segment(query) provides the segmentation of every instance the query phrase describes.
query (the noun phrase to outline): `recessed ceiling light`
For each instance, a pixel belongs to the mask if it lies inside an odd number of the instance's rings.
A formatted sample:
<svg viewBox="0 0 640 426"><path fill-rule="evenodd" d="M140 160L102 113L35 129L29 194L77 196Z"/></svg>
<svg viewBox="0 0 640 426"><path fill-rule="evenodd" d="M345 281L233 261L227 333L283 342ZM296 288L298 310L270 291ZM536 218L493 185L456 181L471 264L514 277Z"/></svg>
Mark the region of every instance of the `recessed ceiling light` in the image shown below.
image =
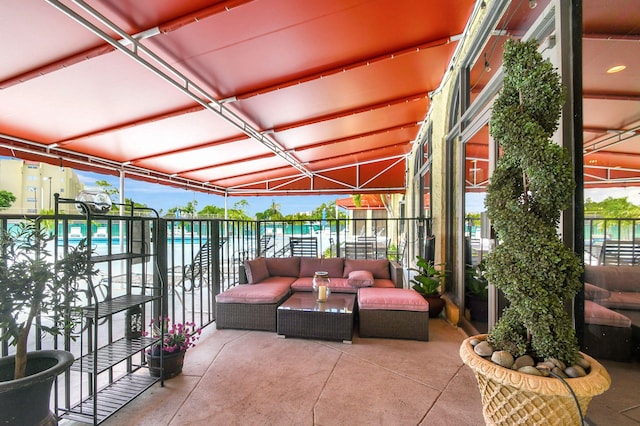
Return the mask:
<svg viewBox="0 0 640 426"><path fill-rule="evenodd" d="M607 73L611 74L615 73L620 72L626 69L626 66L622 65L617 65L619 66L614 66L608 69L607 72Z"/></svg>

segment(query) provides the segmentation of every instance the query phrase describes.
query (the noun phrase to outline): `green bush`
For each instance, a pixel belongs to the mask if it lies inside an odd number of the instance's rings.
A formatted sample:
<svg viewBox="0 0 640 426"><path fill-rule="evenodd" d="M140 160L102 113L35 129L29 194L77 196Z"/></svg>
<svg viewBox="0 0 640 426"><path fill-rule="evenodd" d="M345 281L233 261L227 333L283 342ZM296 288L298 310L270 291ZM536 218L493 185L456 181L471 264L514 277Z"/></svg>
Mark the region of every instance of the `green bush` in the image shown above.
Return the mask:
<svg viewBox="0 0 640 426"><path fill-rule="evenodd" d="M496 349L509 350L515 357L527 353L544 358L556 358L568 363L574 362L579 352L572 322L565 308L565 301L570 300L580 288L581 261L572 249L565 246L557 231L562 211L571 205L575 185L572 161L566 149L552 142L551 138L557 127L564 98L559 76L548 61L544 60L538 51L537 41L521 42L510 40L506 43L504 55L504 86L494 105L490 123L491 135L501 145L502 153L487 190L486 205L489 216L500 243L486 259L486 278L504 293L510 303L495 328L490 331L489 340Z"/></svg>

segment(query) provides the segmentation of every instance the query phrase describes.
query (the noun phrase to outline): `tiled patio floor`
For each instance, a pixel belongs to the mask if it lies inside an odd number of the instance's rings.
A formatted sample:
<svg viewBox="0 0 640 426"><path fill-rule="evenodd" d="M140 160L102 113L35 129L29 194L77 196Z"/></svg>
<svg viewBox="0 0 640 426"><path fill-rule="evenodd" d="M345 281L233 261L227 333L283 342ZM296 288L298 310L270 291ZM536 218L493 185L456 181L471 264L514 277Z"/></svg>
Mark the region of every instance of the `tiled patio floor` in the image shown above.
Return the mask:
<svg viewBox="0 0 640 426"><path fill-rule="evenodd" d="M216 330L214 326L207 327L198 346L188 351L182 375L165 381L164 388L157 384L103 424L110 425L413 425L482 425L481 403L475 380L469 368L463 365L458 355L459 344L466 337L463 331L439 319L430 320L430 342L386 339L360 339L355 334L353 344L277 337L276 333L233 330ZM639 417L635 413L640 410L640 382L632 377L640 378L639 364L610 363L615 389L592 401L589 425L637 425Z"/></svg>

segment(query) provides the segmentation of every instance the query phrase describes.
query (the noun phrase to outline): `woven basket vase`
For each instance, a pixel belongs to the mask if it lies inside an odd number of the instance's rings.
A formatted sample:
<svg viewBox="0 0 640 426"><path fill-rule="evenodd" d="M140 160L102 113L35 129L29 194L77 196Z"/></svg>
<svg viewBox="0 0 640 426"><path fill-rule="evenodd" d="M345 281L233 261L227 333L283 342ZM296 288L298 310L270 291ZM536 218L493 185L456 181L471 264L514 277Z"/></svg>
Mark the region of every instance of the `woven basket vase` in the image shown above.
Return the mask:
<svg viewBox="0 0 640 426"><path fill-rule="evenodd" d="M561 380L556 378L537 376L522 373L502 367L476 354L469 340L475 338L485 340L486 334L467 338L460 347L460 355L464 363L472 369L476 377L481 395L484 419L487 425L581 425L581 420L574 398ZM586 377L566 379L578 399L584 417L592 397L605 392L609 387L612 379L602 365L589 356L582 354L591 364L591 371Z"/></svg>

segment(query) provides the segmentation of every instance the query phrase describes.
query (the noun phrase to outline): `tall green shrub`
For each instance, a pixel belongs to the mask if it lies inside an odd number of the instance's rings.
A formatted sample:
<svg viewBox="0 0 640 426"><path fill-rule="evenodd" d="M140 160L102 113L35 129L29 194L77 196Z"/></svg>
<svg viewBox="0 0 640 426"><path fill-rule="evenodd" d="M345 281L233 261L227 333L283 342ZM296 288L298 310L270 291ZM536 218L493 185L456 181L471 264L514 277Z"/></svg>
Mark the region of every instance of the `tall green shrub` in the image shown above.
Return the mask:
<svg viewBox="0 0 640 426"><path fill-rule="evenodd" d="M503 150L487 190L486 207L500 243L486 259L486 276L490 282L503 291L510 303L495 328L490 331L488 339L496 349L509 350L515 357L527 353L544 358L552 357L571 364L579 354L572 322L565 308L565 301L570 300L580 288L581 260L571 249L565 246L558 233L561 212L570 205L575 187L573 166L568 151L551 141L551 137L557 128L564 99L560 78L549 61L544 60L538 51L537 41L521 42L509 40L505 47L503 66L504 72L504 86L493 107L490 129L492 135Z"/></svg>

